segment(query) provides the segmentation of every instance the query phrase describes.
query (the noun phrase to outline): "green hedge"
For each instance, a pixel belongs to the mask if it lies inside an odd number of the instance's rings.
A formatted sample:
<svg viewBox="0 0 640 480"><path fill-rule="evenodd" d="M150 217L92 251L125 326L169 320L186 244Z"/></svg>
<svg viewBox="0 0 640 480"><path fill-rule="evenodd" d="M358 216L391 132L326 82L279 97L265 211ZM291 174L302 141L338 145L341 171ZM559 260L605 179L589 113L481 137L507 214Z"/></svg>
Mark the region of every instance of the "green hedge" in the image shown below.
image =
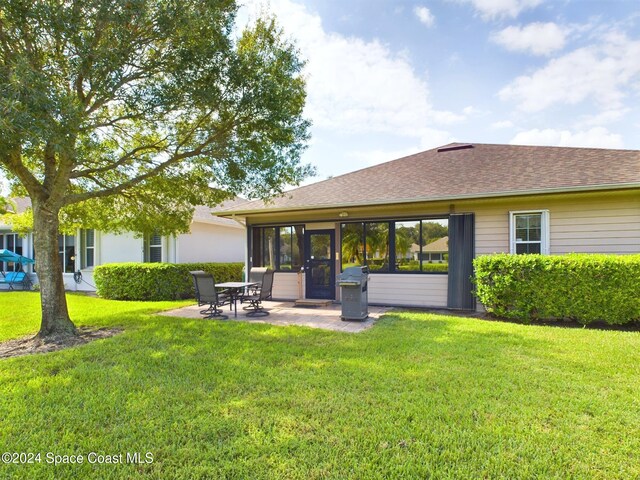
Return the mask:
<svg viewBox="0 0 640 480"><path fill-rule="evenodd" d="M431 263L423 262L422 267L422 272L435 272L444 273L448 272L448 263ZM420 273L420 263L417 261L411 261L400 265L396 267L398 271L402 271Z"/></svg>
<svg viewBox="0 0 640 480"><path fill-rule="evenodd" d="M488 311L498 316L527 321L569 319L585 324L601 321L611 324L622 324L640 321L640 255L625 256L592 254L574 254L559 256L497 254L474 259L476 296Z"/></svg>
<svg viewBox="0 0 640 480"><path fill-rule="evenodd" d="M94 278L98 295L104 298L119 300L147 300L151 301L180 299L185 298L194 298L193 281L188 271L203 270L212 273L217 283L229 281L240 281L242 277L243 263L190 263L180 264L158 263L114 263L97 266L94 270Z"/></svg>

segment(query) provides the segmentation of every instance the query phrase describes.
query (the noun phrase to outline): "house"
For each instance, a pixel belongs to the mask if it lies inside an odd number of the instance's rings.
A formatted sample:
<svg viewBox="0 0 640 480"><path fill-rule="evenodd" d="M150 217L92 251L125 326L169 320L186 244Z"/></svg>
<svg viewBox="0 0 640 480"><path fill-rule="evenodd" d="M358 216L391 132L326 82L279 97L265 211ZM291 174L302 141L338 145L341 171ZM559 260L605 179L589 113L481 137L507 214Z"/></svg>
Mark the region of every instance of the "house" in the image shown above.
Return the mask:
<svg viewBox="0 0 640 480"><path fill-rule="evenodd" d="M448 236L445 236L432 241L422 247L415 243L411 245L411 253L414 261L419 261L421 260L428 263L444 263L447 261L448 249Z"/></svg>
<svg viewBox="0 0 640 480"><path fill-rule="evenodd" d="M93 268L98 265L119 262L159 262L180 263L203 262L245 262L245 230L243 225L232 219L215 216L215 211L221 207L214 209L204 206L196 206L191 224L189 233L172 236L148 235L140 237L132 233L116 234L88 229L80 229L73 235L59 235L59 253L62 265L65 288L69 290L94 291ZM0 249L4 248L34 259L33 235L29 234L23 237L12 231L10 226L0 224ZM19 213L31 206L29 198L14 199ZM245 200L237 199L223 204L226 208L242 204ZM37 262L34 269L29 265L29 272L33 274L33 282L37 283ZM12 264L0 265L3 271L11 271L17 267Z"/></svg>
<svg viewBox="0 0 640 480"><path fill-rule="evenodd" d="M574 252L627 254L640 252L640 151L599 149L455 143L335 177L290 191L269 203L254 201L223 211L219 215L242 220L247 226L248 266L268 266L276 269L273 296L280 299L322 298L340 301L340 291L336 284L336 275L346 266L368 264L371 271L368 295L370 303L378 304L466 309L476 309L470 278L473 272L472 260L475 256L498 252L556 254ZM406 253L413 243L424 246L438 229L447 233L436 235L434 245L442 255L442 263L437 266L424 257L408 263Z"/></svg>

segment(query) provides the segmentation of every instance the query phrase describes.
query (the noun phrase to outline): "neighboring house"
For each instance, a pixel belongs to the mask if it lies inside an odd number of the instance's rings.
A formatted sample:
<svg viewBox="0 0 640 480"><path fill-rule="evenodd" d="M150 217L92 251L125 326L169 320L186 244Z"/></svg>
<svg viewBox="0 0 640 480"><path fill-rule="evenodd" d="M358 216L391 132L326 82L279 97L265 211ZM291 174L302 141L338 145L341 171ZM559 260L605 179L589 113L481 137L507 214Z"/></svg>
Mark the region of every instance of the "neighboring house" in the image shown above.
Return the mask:
<svg viewBox="0 0 640 480"><path fill-rule="evenodd" d="M161 262L180 263L203 262L245 262L245 230L243 225L232 219L218 217L213 214L221 207L214 209L203 206L196 206L189 233L172 236L148 235L138 238L132 233L116 234L81 228L75 235L59 235L59 254L63 267L65 287L70 290L94 291L93 270L94 266L108 263L123 262ZM0 249L4 248L34 259L33 235L29 234L23 237L11 231L11 226L0 224ZM29 198L20 198L15 200L19 213L30 207ZM223 204L226 208L241 205L246 200L239 199ZM15 265L0 265L4 271L16 269ZM81 272L81 281L78 283L74 272ZM37 284L37 261L33 280ZM34 273L30 266L28 272Z"/></svg>
<svg viewBox="0 0 640 480"><path fill-rule="evenodd" d="M300 291L305 298L340 299L340 291L336 284L336 276L344 266L365 263L371 268L368 297L371 303L378 304L472 309L476 307L470 280L473 257L494 252L561 254L572 252L629 254L640 252L640 151L454 143L292 190L271 202L253 201L218 214L243 219L249 228L248 266L269 266L276 269L273 297L283 299L297 299ZM406 254L412 243L424 246L426 237L445 226L447 249L438 249L449 270L429 264L425 258L410 263ZM296 275L304 265L305 274Z"/></svg>
<svg viewBox="0 0 640 480"><path fill-rule="evenodd" d="M445 236L431 242L421 247L421 246L415 243L411 245L411 253L414 261L422 261L430 263L444 263L447 261L448 251L448 236Z"/></svg>

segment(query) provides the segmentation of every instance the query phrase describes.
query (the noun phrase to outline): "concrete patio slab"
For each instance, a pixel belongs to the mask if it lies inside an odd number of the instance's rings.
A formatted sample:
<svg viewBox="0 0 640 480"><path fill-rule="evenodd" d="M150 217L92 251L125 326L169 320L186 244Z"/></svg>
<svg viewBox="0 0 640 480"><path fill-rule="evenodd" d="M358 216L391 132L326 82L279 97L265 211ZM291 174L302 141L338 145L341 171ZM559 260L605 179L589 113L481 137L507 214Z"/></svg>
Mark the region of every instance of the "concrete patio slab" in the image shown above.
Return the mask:
<svg viewBox="0 0 640 480"><path fill-rule="evenodd" d="M291 325L300 326L352 333L357 333L365 330L373 326L378 318L392 308L390 307L369 306L369 317L363 321L344 321L340 318L341 306L335 304L325 307L310 308L306 307L295 307L293 302L286 302L271 301L262 303L270 315L261 317L248 317L243 310L239 307L237 319L232 312L224 311L229 318L221 321L237 321L259 323L264 323L281 326L287 326ZM159 315L202 319L200 312L203 307L194 305L160 313Z"/></svg>

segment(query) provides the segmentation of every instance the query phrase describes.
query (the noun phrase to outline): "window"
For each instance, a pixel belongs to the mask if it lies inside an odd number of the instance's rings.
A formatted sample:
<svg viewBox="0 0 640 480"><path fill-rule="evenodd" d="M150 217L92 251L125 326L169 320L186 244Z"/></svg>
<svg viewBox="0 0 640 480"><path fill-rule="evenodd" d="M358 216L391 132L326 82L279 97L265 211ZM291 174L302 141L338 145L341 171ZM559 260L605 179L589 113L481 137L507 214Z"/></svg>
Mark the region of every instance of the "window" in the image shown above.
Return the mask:
<svg viewBox="0 0 640 480"><path fill-rule="evenodd" d="M256 267L266 267L280 271L299 271L303 263L303 253L304 229L302 225L293 225L291 226L265 227L253 227L252 232L252 265Z"/></svg>
<svg viewBox="0 0 640 480"><path fill-rule="evenodd" d="M278 270L289 271L298 271L302 266L302 256L301 254L303 250L302 243L304 239L302 226L288 226L284 227L280 227L278 232L279 260Z"/></svg>
<svg viewBox="0 0 640 480"><path fill-rule="evenodd" d="M446 273L448 266L448 218L440 218L403 221L347 223L341 225L342 253L342 269L356 265L368 265L372 272L397 272L401 273L424 272L433 272Z"/></svg>
<svg viewBox="0 0 640 480"><path fill-rule="evenodd" d="M342 269L353 266L360 266L365 264L364 255L365 255L364 238L364 224L360 223L352 223L348 224L342 224L341 231L341 241L342 245L341 249L342 265Z"/></svg>
<svg viewBox="0 0 640 480"><path fill-rule="evenodd" d="M95 231L92 229L82 229L81 232L81 268L90 268L94 266L95 250Z"/></svg>
<svg viewBox="0 0 640 480"><path fill-rule="evenodd" d="M157 263L162 261L162 236L156 233L154 233L149 235L145 235L144 240L144 262L149 263Z"/></svg>
<svg viewBox="0 0 640 480"><path fill-rule="evenodd" d="M406 222L394 222L395 242L395 269L399 271L410 272L420 272L419 246L420 242L420 221L410 221Z"/></svg>
<svg viewBox="0 0 640 480"><path fill-rule="evenodd" d="M385 272L389 272L389 259L390 255L389 248L389 223L373 222L364 224L365 230L365 250L366 262L369 267L370 271Z"/></svg>
<svg viewBox="0 0 640 480"><path fill-rule="evenodd" d="M549 254L549 214L546 209L541 211L510 212L510 252L514 254Z"/></svg>
<svg viewBox="0 0 640 480"><path fill-rule="evenodd" d="M389 239L389 222L367 222L363 223L346 223L341 225L342 253L342 269L352 266L369 265L370 271L385 272L389 271L390 246Z"/></svg>
<svg viewBox="0 0 640 480"><path fill-rule="evenodd" d="M275 270L276 229L275 227L269 227L257 228L253 227L253 258L252 265L258 267L267 267Z"/></svg>
<svg viewBox="0 0 640 480"><path fill-rule="evenodd" d="M60 262L62 266L62 271L65 273L73 273L75 270L75 244L76 238L72 235L58 235L58 246Z"/></svg>
<svg viewBox="0 0 640 480"><path fill-rule="evenodd" d="M23 238L15 233L7 233L5 234L0 234L0 249L6 249L11 251L19 255L23 255ZM12 262L2 262L0 265L4 271L15 271L19 269L19 264Z"/></svg>

